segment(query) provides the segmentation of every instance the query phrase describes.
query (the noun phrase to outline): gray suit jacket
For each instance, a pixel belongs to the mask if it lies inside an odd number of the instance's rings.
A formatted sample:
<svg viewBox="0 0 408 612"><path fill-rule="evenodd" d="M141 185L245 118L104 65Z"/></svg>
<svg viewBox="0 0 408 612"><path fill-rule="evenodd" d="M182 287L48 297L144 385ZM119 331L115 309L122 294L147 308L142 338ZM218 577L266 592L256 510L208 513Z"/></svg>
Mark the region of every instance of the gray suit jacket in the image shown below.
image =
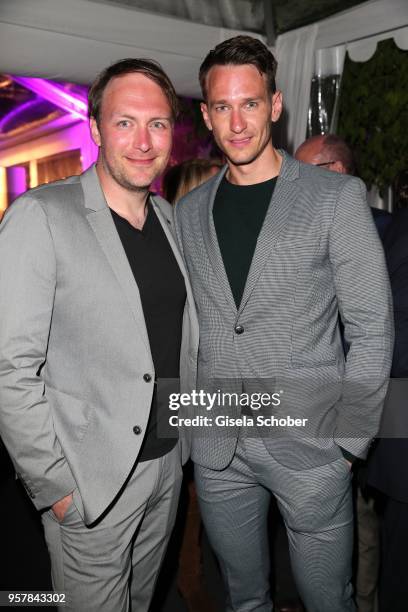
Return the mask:
<svg viewBox="0 0 408 612"><path fill-rule="evenodd" d="M341 455L340 446L359 457L364 457L371 439L377 431L390 370L393 340L391 300L388 277L381 244L365 199L365 187L359 179L299 163L282 151L283 164L257 244L240 306L237 310L225 271L213 222L212 209L216 192L225 170L183 198L176 208L176 230L190 275L199 319L200 333L198 384L212 390L224 388L230 391L279 392L282 403L271 411L276 417L308 418L306 427L259 427L255 435L263 435L268 449L278 461L295 470L328 463ZM212 427L195 430L192 449L193 461L219 470L230 461L237 439L238 427ZM345 362L339 325L339 312L345 327L345 337L351 347ZM234 331L237 325L241 326L240 333Z"/></svg>
<svg viewBox="0 0 408 612"><path fill-rule="evenodd" d="M49 506L73 490L76 502L87 523L93 522L110 504L129 475L143 440L143 435L135 435L132 428L138 424L144 434L148 420L154 382L154 370L139 292L93 166L82 175L37 188L26 193L7 210L0 228L0 431L18 473L38 510ZM181 257L172 234L172 207L159 197L151 196L152 203L185 279L187 299L183 320L183 331L180 368L182 389L194 387L198 328L191 289ZM189 455L189 440L183 432L181 438L183 460ZM152 379L146 383L143 377L147 372Z"/></svg>

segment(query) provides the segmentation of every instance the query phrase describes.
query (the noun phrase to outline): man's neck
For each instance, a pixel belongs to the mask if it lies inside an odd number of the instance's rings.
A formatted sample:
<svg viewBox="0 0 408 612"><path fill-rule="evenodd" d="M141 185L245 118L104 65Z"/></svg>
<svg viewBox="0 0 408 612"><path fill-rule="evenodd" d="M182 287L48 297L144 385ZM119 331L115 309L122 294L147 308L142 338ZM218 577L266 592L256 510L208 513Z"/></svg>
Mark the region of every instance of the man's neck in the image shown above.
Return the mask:
<svg viewBox="0 0 408 612"><path fill-rule="evenodd" d="M109 207L119 215L127 220L133 226L138 229L142 229L147 215L147 201L149 193L148 188L138 191L129 190L123 187L105 174L97 165L96 169L105 198Z"/></svg>
<svg viewBox="0 0 408 612"><path fill-rule="evenodd" d="M270 147L263 152L259 158L248 164L239 165L235 165L228 161L228 170L226 176L229 182L238 185L248 185L260 183L271 179L279 175L282 163L282 155L274 148Z"/></svg>

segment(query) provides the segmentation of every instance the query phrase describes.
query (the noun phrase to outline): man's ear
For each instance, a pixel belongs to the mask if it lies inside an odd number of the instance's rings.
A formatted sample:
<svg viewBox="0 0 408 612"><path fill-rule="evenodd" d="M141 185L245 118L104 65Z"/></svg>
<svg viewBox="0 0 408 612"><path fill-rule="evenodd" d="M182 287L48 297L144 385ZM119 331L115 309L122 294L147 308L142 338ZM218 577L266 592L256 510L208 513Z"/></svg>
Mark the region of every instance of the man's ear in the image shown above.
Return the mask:
<svg viewBox="0 0 408 612"><path fill-rule="evenodd" d="M204 121L207 128L211 131L212 131L212 125L209 116L208 108L206 103L202 102L200 105L201 110L203 118Z"/></svg>
<svg viewBox="0 0 408 612"><path fill-rule="evenodd" d="M101 145L101 139L99 130L95 117L91 117L90 120L90 130L92 139L97 146L100 147Z"/></svg>
<svg viewBox="0 0 408 612"><path fill-rule="evenodd" d="M343 163L339 160L334 162L330 165L330 170L343 174L347 174L347 170Z"/></svg>
<svg viewBox="0 0 408 612"><path fill-rule="evenodd" d="M282 112L283 104L282 96L282 92L278 90L273 94L272 98L271 121L274 122L278 121L279 118Z"/></svg>

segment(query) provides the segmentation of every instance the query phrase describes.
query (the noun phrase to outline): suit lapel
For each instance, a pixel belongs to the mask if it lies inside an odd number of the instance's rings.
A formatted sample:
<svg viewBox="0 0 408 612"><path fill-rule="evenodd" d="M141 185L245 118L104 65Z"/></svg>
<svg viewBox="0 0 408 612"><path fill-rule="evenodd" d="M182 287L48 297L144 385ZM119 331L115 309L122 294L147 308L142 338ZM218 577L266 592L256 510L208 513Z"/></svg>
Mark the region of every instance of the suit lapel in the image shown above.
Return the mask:
<svg viewBox="0 0 408 612"><path fill-rule="evenodd" d="M210 184L211 188L209 196L200 208L199 212L203 239L207 252L209 260L223 290L229 307L236 313L237 309L228 278L225 269L216 233L213 217L213 209L216 193L227 169L227 165L223 169Z"/></svg>
<svg viewBox="0 0 408 612"><path fill-rule="evenodd" d="M172 215L173 211L168 208L169 204L159 196L152 195L151 200L154 210L160 222L179 267L185 282L188 303L192 305L194 304L194 299L189 279L186 268L173 234L173 222ZM195 311L193 308L192 310L195 318Z"/></svg>
<svg viewBox="0 0 408 612"><path fill-rule="evenodd" d="M275 245L278 237L286 225L287 219L293 204L297 200L298 188L297 181L299 170L299 163L287 155L284 151L280 151L283 157L281 169L258 239L253 256L244 291L239 309L239 314L243 310L255 286L264 267L270 256L271 251Z"/></svg>
<svg viewBox="0 0 408 612"><path fill-rule="evenodd" d="M98 242L108 261L125 296L136 323L140 335L149 353L150 347L139 291L112 217L111 213L108 207L97 176L95 166L93 166L81 176L81 183L83 188L88 221L97 238Z"/></svg>
<svg viewBox="0 0 408 612"><path fill-rule="evenodd" d="M254 288L276 242L278 237L284 228L293 203L297 198L298 191L297 180L299 173L299 163L283 151L279 150L283 157L282 166L266 216L260 233L257 242L238 313L242 312ZM234 312L237 313L235 301L233 297L220 250L213 220L213 207L216 194L220 183L225 174L227 167L210 183L210 192L200 208L200 217L203 239L208 253L208 257L220 284L224 291L227 302Z"/></svg>
<svg viewBox="0 0 408 612"><path fill-rule="evenodd" d="M168 210L169 204L159 196L155 195L150 196L151 203L169 243L181 271L185 279L187 278L187 273L173 234L173 222L171 214L173 212Z"/></svg>

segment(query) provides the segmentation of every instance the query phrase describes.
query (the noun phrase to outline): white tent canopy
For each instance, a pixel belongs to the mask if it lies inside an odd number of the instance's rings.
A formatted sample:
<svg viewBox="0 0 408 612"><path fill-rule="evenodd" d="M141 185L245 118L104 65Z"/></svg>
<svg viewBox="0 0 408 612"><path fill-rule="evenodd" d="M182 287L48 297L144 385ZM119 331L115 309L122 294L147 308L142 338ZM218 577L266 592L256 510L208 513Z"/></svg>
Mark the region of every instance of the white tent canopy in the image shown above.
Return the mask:
<svg viewBox="0 0 408 612"><path fill-rule="evenodd" d="M0 72L65 80L88 84L103 67L124 57L150 57L160 62L173 81L179 94L195 97L200 97L197 75L200 63L208 51L221 41L242 32L234 30L203 25L112 4L101 4L86 0L0 0L0 35L2 50L0 58ZM329 49L340 46L351 50L353 58L359 55L364 59L375 50L377 40L393 36L401 47L408 48L408 0L370 0L351 9L310 26L286 33L277 38L275 50L279 62L278 84L283 91L286 104L286 145L292 151L305 137L311 78L314 73L316 51Z"/></svg>
<svg viewBox="0 0 408 612"><path fill-rule="evenodd" d="M311 78L323 64L327 72L333 74L341 74L346 49L354 61L365 61L373 55L378 41L392 37L401 48L408 49L408 0L371 0L313 25L289 32L278 37L275 50L279 62L278 75L278 86L283 90L287 113L286 145L289 150L294 150L305 139L310 92Z"/></svg>
<svg viewBox="0 0 408 612"><path fill-rule="evenodd" d="M0 72L64 80L80 83L90 83L99 71L109 64L126 57L145 57L154 59L160 62L173 81L180 95L199 97L200 93L197 76L199 65L208 51L223 40L243 32L203 25L116 5L95 3L87 0L1 0L0 11L0 38L3 42L0 60Z"/></svg>

